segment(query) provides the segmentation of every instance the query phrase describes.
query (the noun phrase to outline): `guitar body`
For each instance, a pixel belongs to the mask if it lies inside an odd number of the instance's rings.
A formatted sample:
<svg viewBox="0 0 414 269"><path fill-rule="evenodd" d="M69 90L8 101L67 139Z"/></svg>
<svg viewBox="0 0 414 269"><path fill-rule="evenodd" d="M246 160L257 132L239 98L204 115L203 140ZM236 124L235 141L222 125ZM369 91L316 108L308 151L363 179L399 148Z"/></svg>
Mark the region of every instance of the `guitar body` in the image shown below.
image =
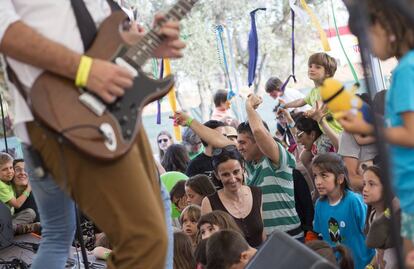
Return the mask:
<svg viewBox="0 0 414 269"><path fill-rule="evenodd" d="M175 82L172 75L161 80L153 80L147 76L136 66L138 73L131 88L125 90L125 95L117 99L115 103L108 105L103 103L106 108L102 115L98 115L89 107L80 101L81 91L75 86L73 81L46 71L37 79L30 92L31 105L35 118L48 127L59 133L69 140L73 145L88 155L103 160L111 160L120 157L130 149L135 139L141 125L141 113L145 105L167 94ZM103 21L93 44L85 54L93 58L113 61L117 58L121 57L125 50L125 45L120 34L120 26L126 18L124 12L118 11L113 13ZM94 98L99 102L103 102L98 98L90 94L90 97Z"/></svg>

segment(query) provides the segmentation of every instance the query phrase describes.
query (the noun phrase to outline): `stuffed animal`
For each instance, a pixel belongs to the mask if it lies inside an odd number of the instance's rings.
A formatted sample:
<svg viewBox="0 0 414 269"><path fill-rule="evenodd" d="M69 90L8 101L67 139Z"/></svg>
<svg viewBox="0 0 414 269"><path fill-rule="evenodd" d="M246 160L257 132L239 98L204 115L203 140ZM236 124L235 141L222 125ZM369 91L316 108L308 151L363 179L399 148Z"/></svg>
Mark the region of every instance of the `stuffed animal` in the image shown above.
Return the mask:
<svg viewBox="0 0 414 269"><path fill-rule="evenodd" d="M332 112L333 118L338 119L342 117L349 111L350 111L359 117L363 117L364 120L369 123L372 123L372 118L369 106L359 97L355 93L359 87L359 83L354 84L353 88L347 91L342 83L332 78L329 78L325 80L320 88L320 93L322 100L327 106L328 109Z"/></svg>

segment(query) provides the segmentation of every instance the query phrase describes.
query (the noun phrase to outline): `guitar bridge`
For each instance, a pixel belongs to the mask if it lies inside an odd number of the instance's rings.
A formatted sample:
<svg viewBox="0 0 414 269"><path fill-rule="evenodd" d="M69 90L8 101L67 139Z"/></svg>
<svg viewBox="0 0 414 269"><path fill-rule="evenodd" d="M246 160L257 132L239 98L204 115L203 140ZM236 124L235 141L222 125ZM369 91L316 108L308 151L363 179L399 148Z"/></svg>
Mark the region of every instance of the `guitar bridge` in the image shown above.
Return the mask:
<svg viewBox="0 0 414 269"><path fill-rule="evenodd" d="M83 92L79 97L79 101L83 104L99 117L103 115L106 109L106 105L99 100L98 98L91 94L87 92Z"/></svg>

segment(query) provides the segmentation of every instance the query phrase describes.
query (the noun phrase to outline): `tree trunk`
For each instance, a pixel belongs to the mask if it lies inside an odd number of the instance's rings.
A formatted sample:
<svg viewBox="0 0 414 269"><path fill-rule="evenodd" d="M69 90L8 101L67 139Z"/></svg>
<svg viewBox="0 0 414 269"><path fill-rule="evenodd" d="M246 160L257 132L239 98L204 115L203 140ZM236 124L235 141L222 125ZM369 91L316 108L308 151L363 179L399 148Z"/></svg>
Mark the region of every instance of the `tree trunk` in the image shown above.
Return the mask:
<svg viewBox="0 0 414 269"><path fill-rule="evenodd" d="M256 73L256 76L254 84L254 92L256 95L259 89L260 84L262 76L262 72L264 65L265 62L267 58L267 53L264 53L262 57L261 62L259 66L259 68Z"/></svg>

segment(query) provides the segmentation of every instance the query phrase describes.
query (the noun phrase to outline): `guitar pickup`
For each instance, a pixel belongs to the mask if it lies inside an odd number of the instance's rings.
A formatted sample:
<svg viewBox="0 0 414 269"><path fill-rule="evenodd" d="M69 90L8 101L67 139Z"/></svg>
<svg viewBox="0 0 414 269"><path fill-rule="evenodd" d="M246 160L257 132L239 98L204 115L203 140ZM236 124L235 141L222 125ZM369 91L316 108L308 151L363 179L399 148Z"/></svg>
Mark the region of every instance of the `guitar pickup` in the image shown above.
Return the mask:
<svg viewBox="0 0 414 269"><path fill-rule="evenodd" d="M103 115L106 109L106 105L102 102L95 96L87 92L83 92L79 97L79 101L83 104L99 117Z"/></svg>

